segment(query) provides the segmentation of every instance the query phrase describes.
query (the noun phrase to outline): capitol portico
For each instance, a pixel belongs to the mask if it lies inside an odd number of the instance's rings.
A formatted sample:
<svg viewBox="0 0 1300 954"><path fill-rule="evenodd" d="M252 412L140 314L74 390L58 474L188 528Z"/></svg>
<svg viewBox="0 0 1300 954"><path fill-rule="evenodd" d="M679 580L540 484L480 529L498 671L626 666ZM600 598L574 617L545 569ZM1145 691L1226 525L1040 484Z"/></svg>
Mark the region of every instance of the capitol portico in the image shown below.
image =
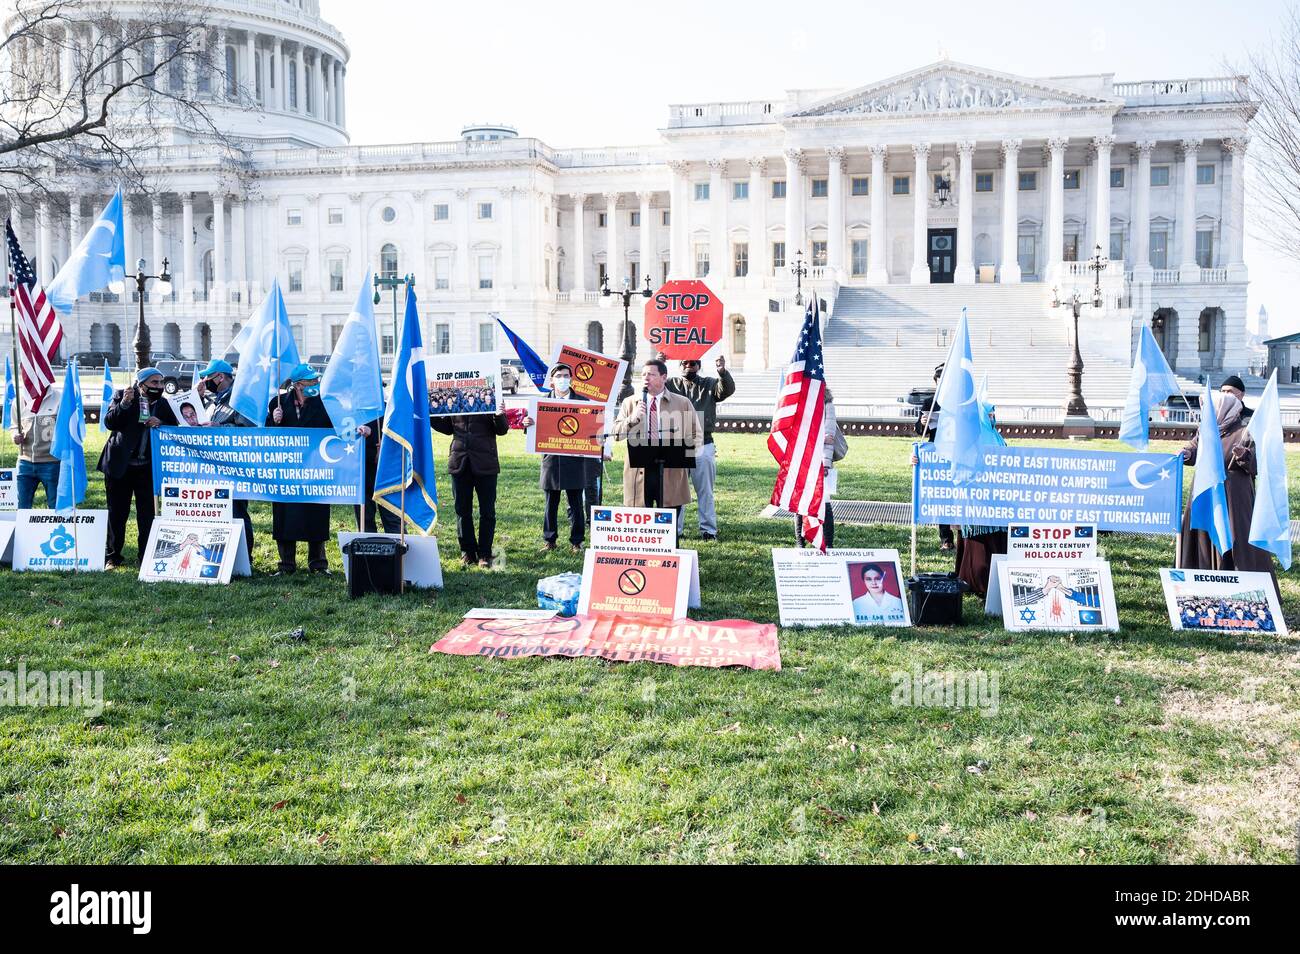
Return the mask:
<svg viewBox="0 0 1300 954"><path fill-rule="evenodd" d="M599 293L602 284L703 276L727 306L724 350L747 372L782 366L799 319L790 267L801 252L811 286L840 321L842 290L873 289L875 308L915 319L930 305L913 286L967 286L951 294L991 320L1014 299L1044 323L1063 323L1049 303L1094 282L1086 262L1100 245L1105 307L1090 319L1089 350L1123 363L1143 323L1152 327L1178 373L1191 377L1245 365L1247 277L1243 246L1247 118L1241 77L1118 83L1109 73L1032 79L945 60L848 91L793 91L782 99L674 105L651 146L558 150L500 124L478 124L451 141L367 146L346 144L347 45L309 0L217 0L211 41L231 80L215 84L199 70L176 78L225 120L242 153L207 143L179 128L143 161L155 176L154 193L128 199L127 259L171 260L176 293L145 305L157 348L200 359L222 354L274 276L280 280L302 354L328 353L367 271L415 277L430 352L496 349L495 312L545 355L562 338L617 352L620 314ZM105 199L70 190L64 199L19 198L9 212L47 282ZM105 350L127 359L136 305L105 294L77 305L68 350ZM386 293L379 311L391 353L391 300ZM930 316L951 325L954 312Z"/></svg>

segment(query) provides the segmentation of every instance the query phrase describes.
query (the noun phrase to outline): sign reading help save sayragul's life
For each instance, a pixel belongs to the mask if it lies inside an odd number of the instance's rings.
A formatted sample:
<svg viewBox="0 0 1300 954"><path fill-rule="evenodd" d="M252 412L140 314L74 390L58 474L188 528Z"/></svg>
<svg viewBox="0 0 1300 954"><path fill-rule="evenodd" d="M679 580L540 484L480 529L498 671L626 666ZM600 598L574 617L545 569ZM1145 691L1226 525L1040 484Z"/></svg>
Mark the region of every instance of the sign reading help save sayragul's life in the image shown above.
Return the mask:
<svg viewBox="0 0 1300 954"><path fill-rule="evenodd" d="M1262 634L1286 636L1288 632L1271 573L1257 572L1162 568L1160 572L1171 625L1176 630L1232 634Z"/></svg>
<svg viewBox="0 0 1300 954"><path fill-rule="evenodd" d="M160 517L168 519L214 521L224 522L233 519L233 487L229 484L204 483L200 484L188 484L166 483L161 489L161 506Z"/></svg>
<svg viewBox="0 0 1300 954"><path fill-rule="evenodd" d="M85 572L99 572L104 570L108 512L104 510L80 510L61 513L47 510L21 510L17 512L14 544L13 569L20 572L76 571Z"/></svg>
<svg viewBox="0 0 1300 954"><path fill-rule="evenodd" d="M954 484L950 464L938 456L932 443L917 446L918 463L913 472L913 518L917 524L956 524L1004 527L1014 523L1091 524L1102 530L1163 534L1177 533L1181 525L1183 467L1179 454L1112 452L1061 448L989 446L982 451L980 471L969 480Z"/></svg>
<svg viewBox="0 0 1300 954"><path fill-rule="evenodd" d="M824 554L817 550L797 548L773 548L772 555L780 622L782 626L810 625L911 626L910 615L897 551L892 549L831 549Z"/></svg>
<svg viewBox="0 0 1300 954"><path fill-rule="evenodd" d="M651 346L652 353L662 352L669 359L700 359L712 348L721 342L723 331L723 304L703 282L698 280L674 280L665 283L645 304L643 335Z"/></svg>
<svg viewBox="0 0 1300 954"><path fill-rule="evenodd" d="M1095 559L1097 555L1096 538L1096 526L1088 524L1062 525L1058 524L1011 524L1008 528L1008 559L1030 561L1038 560L1049 561Z"/></svg>

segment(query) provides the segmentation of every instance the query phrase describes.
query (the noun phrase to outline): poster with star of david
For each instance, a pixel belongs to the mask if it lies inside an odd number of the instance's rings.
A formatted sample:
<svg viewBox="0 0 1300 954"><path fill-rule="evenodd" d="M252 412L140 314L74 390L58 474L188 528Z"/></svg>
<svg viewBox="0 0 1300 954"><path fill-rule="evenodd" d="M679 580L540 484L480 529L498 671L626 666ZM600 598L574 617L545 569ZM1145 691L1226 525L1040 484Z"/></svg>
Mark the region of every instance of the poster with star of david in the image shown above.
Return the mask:
<svg viewBox="0 0 1300 954"><path fill-rule="evenodd" d="M1065 565L1044 566L1040 563L1008 559L1000 565L999 581L1003 621L1006 629L1014 631L1104 631L1119 629L1109 564L1101 560L1075 561Z"/></svg>
<svg viewBox="0 0 1300 954"><path fill-rule="evenodd" d="M211 522L161 518L154 521L148 542L141 559L139 579L144 582L171 582L213 584L228 584L234 575L249 576L251 572L243 523L238 520Z"/></svg>

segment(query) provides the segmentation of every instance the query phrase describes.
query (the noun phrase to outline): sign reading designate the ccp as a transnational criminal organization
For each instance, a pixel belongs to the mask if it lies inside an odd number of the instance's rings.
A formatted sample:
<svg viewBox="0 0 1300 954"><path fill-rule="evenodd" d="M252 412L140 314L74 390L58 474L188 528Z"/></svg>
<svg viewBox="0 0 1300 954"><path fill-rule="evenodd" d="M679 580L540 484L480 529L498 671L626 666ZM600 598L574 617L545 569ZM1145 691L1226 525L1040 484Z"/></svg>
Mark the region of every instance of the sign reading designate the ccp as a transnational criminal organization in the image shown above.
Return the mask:
<svg viewBox="0 0 1300 954"><path fill-rule="evenodd" d="M990 446L983 450L981 469L972 479L954 485L950 463L939 457L931 443L916 447L920 463L914 470L913 518L916 523L1003 526L1016 523L1093 524L1100 530L1154 533L1178 533L1182 506L1182 463L1179 455L1026 447Z"/></svg>

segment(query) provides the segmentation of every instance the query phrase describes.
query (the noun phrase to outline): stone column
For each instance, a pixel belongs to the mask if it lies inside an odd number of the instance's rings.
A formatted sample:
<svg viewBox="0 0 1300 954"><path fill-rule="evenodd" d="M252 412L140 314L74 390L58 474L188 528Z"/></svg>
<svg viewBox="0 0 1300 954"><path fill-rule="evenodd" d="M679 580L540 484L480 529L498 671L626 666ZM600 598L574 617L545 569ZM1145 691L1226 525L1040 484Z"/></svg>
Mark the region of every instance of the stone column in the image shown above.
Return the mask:
<svg viewBox="0 0 1300 954"><path fill-rule="evenodd" d="M913 225L913 252L910 279L911 284L928 284L930 280L930 271L927 259L927 220L929 194L928 171L929 143L919 143L912 146L914 158L914 170L911 184L914 202Z"/></svg>
<svg viewBox="0 0 1300 954"><path fill-rule="evenodd" d="M1022 143L1021 139L1006 139L1001 144L1004 161L1003 176L1002 231L1002 248L999 272L999 281L1004 284L1015 284L1021 282L1021 272L1018 262L1018 198L1019 184L1018 155Z"/></svg>
<svg viewBox="0 0 1300 954"><path fill-rule="evenodd" d="M251 102L257 102L257 83L256 36L251 30L246 32L245 45L245 61L241 73L247 96ZM265 95L265 88L262 93Z"/></svg>
<svg viewBox="0 0 1300 954"><path fill-rule="evenodd" d="M604 196L606 204L605 208L606 222L606 272L611 290L621 289L621 281L626 273L621 263L617 229L617 206L620 194L616 192L606 192Z"/></svg>
<svg viewBox="0 0 1300 954"><path fill-rule="evenodd" d="M272 68L274 75L275 90L272 104L274 108L284 111L287 107L287 86L285 78L285 68L283 46L283 39L277 35L274 39Z"/></svg>
<svg viewBox="0 0 1300 954"><path fill-rule="evenodd" d="M458 274L457 284L467 296L472 291L471 276L470 224L472 211L472 203L469 189L462 188L455 191L459 201L457 212L457 247L456 270Z"/></svg>
<svg viewBox="0 0 1300 954"><path fill-rule="evenodd" d="M75 35L72 25L70 24L64 28L63 47L60 58L60 81L58 88L66 94L72 90L73 82L76 77Z"/></svg>
<svg viewBox="0 0 1300 954"><path fill-rule="evenodd" d="M845 258L844 253L845 237L843 179L844 163L846 152L843 146L833 146L826 149L829 169L828 176L828 256L827 261L830 271L830 276L837 281L842 281L845 274Z"/></svg>
<svg viewBox="0 0 1300 954"><path fill-rule="evenodd" d="M346 127L346 69L341 67L340 74L340 93L339 97L340 119L340 125Z"/></svg>
<svg viewBox="0 0 1300 954"><path fill-rule="evenodd" d="M508 186L500 190L503 214L502 223L501 283L504 289L513 289L516 285L514 248L515 244L514 203L517 191L514 187ZM421 249L421 261L426 252ZM422 215L421 222L425 221Z"/></svg>
<svg viewBox="0 0 1300 954"><path fill-rule="evenodd" d="M301 115L307 115L306 107L307 101L305 85L305 68L304 51L301 43L297 43L295 57L293 62L294 76L294 87L297 98L296 107L294 111Z"/></svg>
<svg viewBox="0 0 1300 954"><path fill-rule="evenodd" d="M1223 258L1227 263L1230 281L1247 281L1247 271L1244 262L1244 247L1245 163L1249 137L1243 136L1225 141L1224 145L1231 157L1230 182L1230 192L1227 204L1229 227L1226 238L1227 244Z"/></svg>
<svg viewBox="0 0 1300 954"><path fill-rule="evenodd" d="M713 158L706 163L710 171L710 266L709 283L714 289L729 284L732 274L729 259L729 237L727 233L727 209L730 198L725 191L729 181L725 179L726 163L725 159Z"/></svg>
<svg viewBox="0 0 1300 954"><path fill-rule="evenodd" d="M976 275L973 260L973 214L974 194L973 159L976 146L975 141L959 141L956 146L959 161L958 178L959 185L957 198L958 209L957 257L954 280L958 284L974 284Z"/></svg>
<svg viewBox="0 0 1300 954"><path fill-rule="evenodd" d="M800 149L788 149L784 152L786 165L785 252L785 263L786 269L795 264L797 254L802 251L805 240L803 206L803 172L805 165L805 155ZM805 255L805 261L810 257Z"/></svg>
<svg viewBox="0 0 1300 954"><path fill-rule="evenodd" d="M747 284L755 288L763 287L770 274L769 251L766 223L766 209L767 195L764 178L766 159L760 155L747 160L750 168L749 185L750 218L749 225L749 280Z"/></svg>
<svg viewBox="0 0 1300 954"><path fill-rule="evenodd" d="M1047 260L1047 277L1049 281L1057 281L1063 254L1064 222L1064 159L1068 138L1052 138L1047 141L1050 158L1049 172L1050 196Z"/></svg>
<svg viewBox="0 0 1300 954"><path fill-rule="evenodd" d="M314 110L312 114L323 121L326 117L325 106L324 71L324 54L318 49L315 53L314 88Z"/></svg>
<svg viewBox="0 0 1300 954"><path fill-rule="evenodd" d="M1181 240L1181 250L1179 264L1179 282L1199 282L1200 272L1195 253L1196 220L1197 160L1201 139L1187 139L1180 142L1183 154L1182 190L1178 229Z"/></svg>
<svg viewBox="0 0 1300 954"><path fill-rule="evenodd" d="M156 196L152 198L151 209L151 245L152 267L156 274L161 274L162 261L165 256L163 237L163 205L161 196Z"/></svg>
<svg viewBox="0 0 1300 954"><path fill-rule="evenodd" d="M197 279L194 219L193 210L193 193L186 192L181 195L182 201L183 289L190 293L185 300L192 301L194 289L198 286Z"/></svg>
<svg viewBox="0 0 1300 954"><path fill-rule="evenodd" d="M659 279L654 239L655 231L653 227L651 201L654 194L650 191L642 191L637 193L639 202L639 261L641 273L641 285L635 291L644 286L646 276L650 278L652 290L659 288Z"/></svg>
<svg viewBox="0 0 1300 954"><path fill-rule="evenodd" d="M36 206L36 217L38 233L38 252L39 260L37 264L36 272L43 286L48 285L53 276L50 272L52 253L52 237L50 228L48 202L44 199L39 199Z"/></svg>
<svg viewBox="0 0 1300 954"><path fill-rule="evenodd" d="M1150 283L1153 277L1153 270L1150 263L1150 194L1151 156L1157 142L1150 140L1143 140L1135 144L1138 159L1135 188L1136 203L1132 229L1134 252L1134 281Z"/></svg>
<svg viewBox="0 0 1300 954"><path fill-rule="evenodd" d="M231 213L232 240L231 263L231 276L242 301L248 301L246 278L247 251L244 201L240 198L235 196L232 200ZM315 254L317 248L309 249L309 254Z"/></svg>
<svg viewBox="0 0 1300 954"><path fill-rule="evenodd" d="M226 272L225 259L226 255L225 234L225 194L218 190L210 193L213 206L213 292L212 299L223 303L228 300L225 294Z"/></svg>
<svg viewBox="0 0 1300 954"><path fill-rule="evenodd" d="M228 32L225 27L217 27L216 32L216 41L214 54L211 61L213 65L212 73L214 82L219 84L219 88L210 90L213 97L219 100L225 100L229 98L227 92L229 82L238 83L238 65L236 61L236 69L232 76L226 69L227 60Z"/></svg>
<svg viewBox="0 0 1300 954"><path fill-rule="evenodd" d="M1110 191L1111 166L1112 150L1115 143L1115 136L1102 136L1093 138L1093 144L1096 150L1096 197L1093 234L1095 244L1101 246L1103 258L1109 258L1110 252L1111 214Z"/></svg>
<svg viewBox="0 0 1300 954"><path fill-rule="evenodd" d="M342 126L342 107L341 84L342 69L341 64L337 59L332 62L332 68L333 74L332 85L334 92L332 121L335 125Z"/></svg>
<svg viewBox="0 0 1300 954"><path fill-rule="evenodd" d="M580 192L571 194L573 205L574 233L574 250L572 270L572 288L573 300L581 302L585 293L585 271L586 257L584 241L584 208L586 195Z"/></svg>
<svg viewBox="0 0 1300 954"><path fill-rule="evenodd" d="M669 230L670 252L669 273L670 279L679 279L687 277L684 259L685 253L681 236L683 232L686 202L683 193L688 167L686 162L681 160L670 160L668 164L670 172L670 189Z"/></svg>
<svg viewBox="0 0 1300 954"><path fill-rule="evenodd" d="M886 218L888 187L886 181L887 158L888 146L881 144L869 146L869 152L871 159L870 198L871 214L869 241L869 263L867 279L869 284L888 284L889 278L887 263L888 244Z"/></svg>

